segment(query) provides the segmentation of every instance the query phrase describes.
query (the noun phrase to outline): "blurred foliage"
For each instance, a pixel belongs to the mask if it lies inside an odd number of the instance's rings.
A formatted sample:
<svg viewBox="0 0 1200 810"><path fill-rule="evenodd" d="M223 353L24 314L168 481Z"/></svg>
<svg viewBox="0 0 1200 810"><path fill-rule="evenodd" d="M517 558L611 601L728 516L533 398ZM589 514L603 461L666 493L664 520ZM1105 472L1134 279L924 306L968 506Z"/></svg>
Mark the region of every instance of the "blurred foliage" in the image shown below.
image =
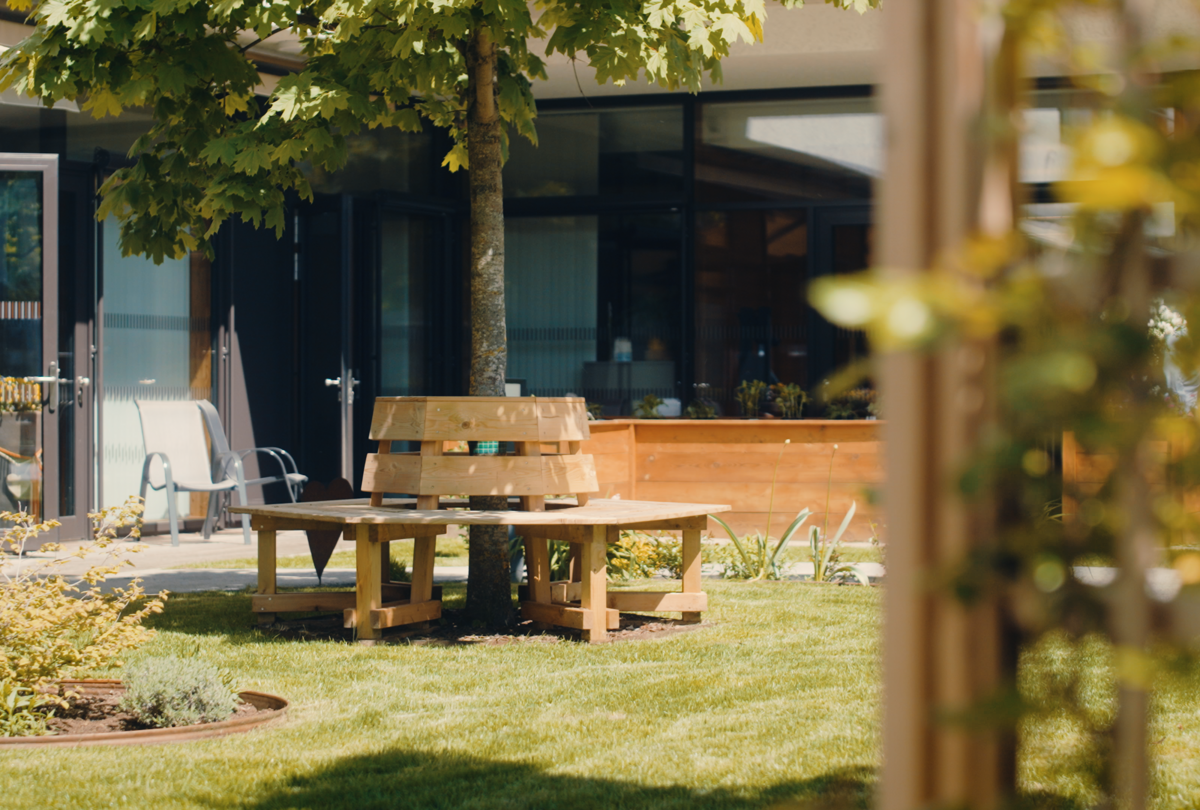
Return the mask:
<svg viewBox="0 0 1200 810"><path fill-rule="evenodd" d="M1200 74L1164 71L1162 65L1196 43L1177 33L1163 43L1142 38L1150 27L1136 6L1098 1L1089 8L1110 15L1120 33L1104 53L1069 24L1077 4L1051 2L984 7L981 26L994 32L984 72L990 79L980 117L976 219L972 236L922 272L885 268L813 283L810 299L827 318L840 326L866 329L875 353L922 351L984 382L967 382L943 407L977 415L980 438L972 461L960 474L957 489L994 532L953 568L932 573L966 605L994 599L1002 606L1023 651L1035 649L1053 634L1062 652L1032 693L978 707L973 720L1016 730L1031 712L1062 711L1087 720L1087 755L1068 764L1102 802L1142 806L1118 773L1118 715L1136 716L1157 676L1151 649L1156 641L1170 642L1185 657L1199 625L1200 557L1195 494L1200 491L1200 423L1174 397L1164 396L1163 343L1169 333L1200 321L1200 244L1196 240L1200 200ZM1079 77L1075 110L1062 134L1072 162L1052 192L1069 213L1055 223L1053 240L1024 218L1027 190L1016 183L1018 154L1027 97L1001 89L1019 84L1017 69L1031 52ZM1100 636L1112 640L1115 664L1102 687L1115 711L1088 714L1084 647ZM1147 595L1147 568L1173 565L1181 587L1178 594ZM1200 351L1191 340L1175 340L1170 353L1186 377L1200 368ZM1101 561L1117 568L1111 584L1088 583L1080 568ZM1161 312L1159 299L1170 300L1179 320ZM1071 475L1076 458L1090 475Z"/></svg>
<svg viewBox="0 0 1200 810"><path fill-rule="evenodd" d="M767 384L760 380L743 380L735 390L735 398L740 408L742 417L759 417L762 402L768 388Z"/></svg>
<svg viewBox="0 0 1200 810"><path fill-rule="evenodd" d="M771 395L778 406L782 417L795 419L801 417L803 407L809 400L808 394L798 385L794 383L775 383L769 387Z"/></svg>

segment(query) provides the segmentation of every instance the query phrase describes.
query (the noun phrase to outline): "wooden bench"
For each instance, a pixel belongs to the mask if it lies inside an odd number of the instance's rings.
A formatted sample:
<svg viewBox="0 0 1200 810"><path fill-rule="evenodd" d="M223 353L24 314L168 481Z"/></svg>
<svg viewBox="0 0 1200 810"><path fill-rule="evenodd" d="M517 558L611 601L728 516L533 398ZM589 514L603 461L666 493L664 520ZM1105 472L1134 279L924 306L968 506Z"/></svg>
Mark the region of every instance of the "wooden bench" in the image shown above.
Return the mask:
<svg viewBox="0 0 1200 810"><path fill-rule="evenodd" d="M620 609L679 612L685 621L698 621L708 602L700 582L700 534L709 513L728 511L726 505L653 503L592 498L597 488L593 459L579 450L589 434L584 401L578 398L479 398L411 397L377 399L370 436L379 443L378 452L367 457L362 487L370 499L231 508L230 512L250 514L259 539L259 591L252 600L253 610L268 621L285 611L343 610L346 627L355 627L361 640L377 639L384 628L430 621L441 615L441 602L433 594L435 540L450 525L512 525L525 542L530 598L521 604L523 619L580 629L593 642L618 626ZM329 528L340 524L346 539L356 543L356 594L277 594L275 584L275 534L280 530ZM607 593L606 551L624 529L681 531L683 572L680 591ZM414 539L412 584L388 582L388 543L401 539ZM572 545L572 576L567 581L550 581L548 541L563 541ZM454 496L501 495L516 499L520 511L481 511L445 508L466 505ZM513 442L517 455L473 455L446 451L446 442ZM550 495L576 495L579 505L546 503ZM418 451L391 452L397 442L416 442ZM384 499L388 492L412 493L416 499Z"/></svg>

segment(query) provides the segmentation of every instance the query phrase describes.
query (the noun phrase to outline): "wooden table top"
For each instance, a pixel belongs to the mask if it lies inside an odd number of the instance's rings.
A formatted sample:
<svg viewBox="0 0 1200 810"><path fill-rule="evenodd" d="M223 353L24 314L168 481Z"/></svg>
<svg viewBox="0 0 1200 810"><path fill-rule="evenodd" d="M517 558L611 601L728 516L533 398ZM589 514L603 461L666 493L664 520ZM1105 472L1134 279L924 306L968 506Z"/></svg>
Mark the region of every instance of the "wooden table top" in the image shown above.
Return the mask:
<svg viewBox="0 0 1200 810"><path fill-rule="evenodd" d="M565 506L547 503L548 511L483 511L463 509L416 510L413 498L384 499L382 506L371 507L368 499L361 499L258 506L230 506L229 513L284 520L308 520L344 524L463 525L529 525L580 526L617 525L702 516L732 510L730 505L670 503L613 499L590 499L586 506ZM464 501L443 499L443 506L467 505Z"/></svg>

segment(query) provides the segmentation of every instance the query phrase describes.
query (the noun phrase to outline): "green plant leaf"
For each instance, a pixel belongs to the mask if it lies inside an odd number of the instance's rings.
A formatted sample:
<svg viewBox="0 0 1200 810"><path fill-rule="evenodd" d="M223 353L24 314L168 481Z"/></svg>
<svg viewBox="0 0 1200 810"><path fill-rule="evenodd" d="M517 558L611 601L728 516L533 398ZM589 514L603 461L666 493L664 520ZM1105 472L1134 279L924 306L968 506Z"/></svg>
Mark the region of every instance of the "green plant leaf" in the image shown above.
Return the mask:
<svg viewBox="0 0 1200 810"><path fill-rule="evenodd" d="M728 524L714 515L707 515L714 520L724 529L731 539L741 556L746 567L747 572L753 570L750 560L740 540L737 535Z"/></svg>
<svg viewBox="0 0 1200 810"><path fill-rule="evenodd" d="M852 502L852 504L834 536L832 541L835 545L841 542L841 538L855 514L856 508L856 502Z"/></svg>

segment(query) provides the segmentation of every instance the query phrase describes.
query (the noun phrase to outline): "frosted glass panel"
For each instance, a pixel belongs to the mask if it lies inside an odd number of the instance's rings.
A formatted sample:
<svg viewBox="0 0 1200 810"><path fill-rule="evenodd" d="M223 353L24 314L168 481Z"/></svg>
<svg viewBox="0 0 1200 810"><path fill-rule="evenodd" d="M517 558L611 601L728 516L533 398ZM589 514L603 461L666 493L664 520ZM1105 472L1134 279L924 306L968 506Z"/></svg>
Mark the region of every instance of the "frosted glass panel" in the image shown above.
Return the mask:
<svg viewBox="0 0 1200 810"><path fill-rule="evenodd" d="M138 492L144 453L136 399L175 400L211 398L210 387L191 388L191 355L193 331L208 332L208 323L193 323L190 259L168 260L158 266L145 257L121 257L117 244L118 227L114 219L103 223L102 256L104 320L102 424L103 440L102 490L104 506L116 505ZM149 521L167 517L165 494L149 492L145 516ZM189 494L178 495L180 514L190 514Z"/></svg>

